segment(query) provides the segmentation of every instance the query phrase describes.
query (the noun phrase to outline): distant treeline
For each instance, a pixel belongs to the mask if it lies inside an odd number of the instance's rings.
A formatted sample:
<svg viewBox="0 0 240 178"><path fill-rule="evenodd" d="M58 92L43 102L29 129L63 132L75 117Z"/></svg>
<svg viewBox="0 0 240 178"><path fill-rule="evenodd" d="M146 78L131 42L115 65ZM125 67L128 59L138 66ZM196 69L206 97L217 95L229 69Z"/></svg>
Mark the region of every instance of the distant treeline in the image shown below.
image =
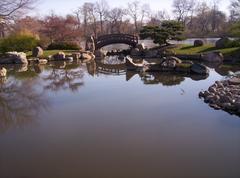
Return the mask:
<svg viewBox="0 0 240 178"><path fill-rule="evenodd" d="M162 22L169 20L174 20L181 23L185 29L184 33L186 37L210 37L233 36L240 36L239 32L240 30L240 0L233 0L229 9L230 17L224 12L219 10L219 1L217 0L206 1L196 0L173 0L172 9L168 11L164 10L152 11L149 4L143 4L137 1L131 2L127 4L126 8L119 7L111 8L105 0L100 0L94 3L85 3L70 14L63 16L52 13L52 14L41 17L19 16L27 10L31 10L34 5L34 0L6 0L0 2L0 36L3 37L13 34L22 33L24 32L32 34L39 38L43 46L54 42L61 42L65 41L72 42L79 42L91 35L98 36L102 34L118 33L139 34L140 30L145 26L161 26ZM18 6L20 2L25 2L25 4ZM169 16L171 10L173 15ZM6 7L6 2L10 2Z"/></svg>

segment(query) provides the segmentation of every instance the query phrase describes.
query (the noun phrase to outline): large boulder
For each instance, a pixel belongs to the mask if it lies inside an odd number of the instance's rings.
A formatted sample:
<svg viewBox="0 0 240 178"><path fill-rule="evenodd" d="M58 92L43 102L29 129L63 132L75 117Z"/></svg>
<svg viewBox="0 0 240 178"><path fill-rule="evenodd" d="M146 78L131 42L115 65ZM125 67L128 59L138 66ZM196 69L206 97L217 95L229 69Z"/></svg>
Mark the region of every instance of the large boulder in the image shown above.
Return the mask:
<svg viewBox="0 0 240 178"><path fill-rule="evenodd" d="M6 77L7 75L7 70L5 68L1 67L0 70L0 75L1 79L2 77Z"/></svg>
<svg viewBox="0 0 240 178"><path fill-rule="evenodd" d="M87 61L95 59L95 55L91 52L87 51L83 52L81 54L81 59L83 60L87 60Z"/></svg>
<svg viewBox="0 0 240 178"><path fill-rule="evenodd" d="M65 58L66 61L73 61L75 59L71 56L73 55L66 55Z"/></svg>
<svg viewBox="0 0 240 178"><path fill-rule="evenodd" d="M163 68L174 69L176 67L177 63L177 61L173 59L169 59L167 58L164 60L163 61L161 64L162 69Z"/></svg>
<svg viewBox="0 0 240 178"><path fill-rule="evenodd" d="M191 67L191 72L197 74L201 75L205 75L209 74L209 70L205 65L199 64L193 64Z"/></svg>
<svg viewBox="0 0 240 178"><path fill-rule="evenodd" d="M127 70L139 71L143 69L144 67L143 61L140 63L135 63L133 59L129 57L126 57L126 66Z"/></svg>
<svg viewBox="0 0 240 178"><path fill-rule="evenodd" d="M158 57L158 50L145 50L145 58L154 58Z"/></svg>
<svg viewBox="0 0 240 178"><path fill-rule="evenodd" d="M4 57L3 56L0 60L0 64L28 64L28 62L27 58L26 53L20 52L9 52L5 54Z"/></svg>
<svg viewBox="0 0 240 178"><path fill-rule="evenodd" d="M104 59L106 56L106 54L103 50L99 49L101 50L96 50L94 53L94 54L97 59Z"/></svg>
<svg viewBox="0 0 240 178"><path fill-rule="evenodd" d="M131 49L130 55L133 56L141 56L142 54L142 53L138 48L135 48Z"/></svg>
<svg viewBox="0 0 240 178"><path fill-rule="evenodd" d="M231 41L229 38L225 37L222 38L216 42L215 47L219 49L224 48L228 47L227 46L227 43L228 45Z"/></svg>
<svg viewBox="0 0 240 178"><path fill-rule="evenodd" d="M22 72L27 72L28 70L28 64L21 64L19 65L15 65L14 67L14 71L21 73Z"/></svg>
<svg viewBox="0 0 240 178"><path fill-rule="evenodd" d="M46 59L37 59L35 62L40 65L44 65L48 63L48 60Z"/></svg>
<svg viewBox="0 0 240 178"><path fill-rule="evenodd" d="M219 63L223 62L224 58L223 54L219 52L208 52L210 53L203 54L202 57L203 60L211 63Z"/></svg>
<svg viewBox="0 0 240 178"><path fill-rule="evenodd" d="M140 43L142 44L137 44L136 48L140 50L140 51L144 51L146 48L144 44L145 43Z"/></svg>
<svg viewBox="0 0 240 178"><path fill-rule="evenodd" d="M77 53L72 53L72 56L74 60L77 60L81 58L81 53L79 52L75 52Z"/></svg>
<svg viewBox="0 0 240 178"><path fill-rule="evenodd" d="M55 54L52 56L53 61L54 60L65 60L66 55L65 54L64 52L59 52Z"/></svg>
<svg viewBox="0 0 240 178"><path fill-rule="evenodd" d="M178 64L182 63L182 60L178 58L173 56L170 56L165 59L169 60L173 60L176 61L177 65Z"/></svg>
<svg viewBox="0 0 240 178"><path fill-rule="evenodd" d="M35 57L41 57L43 54L43 49L40 47L36 47L34 48L33 48L32 52L32 56Z"/></svg>
<svg viewBox="0 0 240 178"><path fill-rule="evenodd" d="M229 81L229 84L234 85L240 85L240 78L236 77L229 79L228 83Z"/></svg>
<svg viewBox="0 0 240 178"><path fill-rule="evenodd" d="M201 40L195 40L194 43L194 47L199 47L204 45L204 42Z"/></svg>

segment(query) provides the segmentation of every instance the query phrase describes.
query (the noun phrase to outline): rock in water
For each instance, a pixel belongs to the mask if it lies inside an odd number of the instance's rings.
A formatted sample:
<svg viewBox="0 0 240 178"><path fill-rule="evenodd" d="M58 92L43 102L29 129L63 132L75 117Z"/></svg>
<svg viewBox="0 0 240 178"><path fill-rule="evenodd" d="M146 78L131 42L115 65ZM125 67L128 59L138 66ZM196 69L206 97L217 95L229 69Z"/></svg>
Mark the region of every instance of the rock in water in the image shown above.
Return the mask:
<svg viewBox="0 0 240 178"><path fill-rule="evenodd" d="M81 58L81 53L80 52L78 53L73 53L72 56L74 60L77 60Z"/></svg>
<svg viewBox="0 0 240 178"><path fill-rule="evenodd" d="M194 43L194 47L199 47L204 45L204 42L201 40L195 40Z"/></svg>
<svg viewBox="0 0 240 178"><path fill-rule="evenodd" d="M222 63L224 61L224 57L222 53L218 52L212 52L204 54L203 53L202 59L208 62L213 63Z"/></svg>
<svg viewBox="0 0 240 178"><path fill-rule="evenodd" d="M33 49L32 52L32 56L35 57L41 57L43 54L43 49L41 47L37 47Z"/></svg>
<svg viewBox="0 0 240 178"><path fill-rule="evenodd" d="M158 50L145 50L145 55L144 53L145 58L154 58L158 57Z"/></svg>
<svg viewBox="0 0 240 178"><path fill-rule="evenodd" d="M44 65L48 63L48 60L44 59L40 59L36 60L36 63L42 65Z"/></svg>
<svg viewBox="0 0 240 178"><path fill-rule="evenodd" d="M7 70L5 68L1 67L0 70L0 77L6 77L7 75Z"/></svg>
<svg viewBox="0 0 240 178"><path fill-rule="evenodd" d="M219 49L225 48L228 43L232 41L228 38L226 37L225 37L223 38L222 38L216 42L215 47Z"/></svg>
<svg viewBox="0 0 240 178"><path fill-rule="evenodd" d="M87 52L82 52L81 55L81 59L89 61L89 60L93 60L95 57L95 56L92 52L86 51Z"/></svg>
<svg viewBox="0 0 240 178"><path fill-rule="evenodd" d="M27 61L26 53L20 52L7 52L3 58L1 58L0 63L3 64L28 64L28 59Z"/></svg>
<svg viewBox="0 0 240 178"><path fill-rule="evenodd" d="M142 70L144 66L143 62L141 63L137 63L139 64L134 63L132 58L128 57L126 57L126 64L127 70L132 70L137 71Z"/></svg>
<svg viewBox="0 0 240 178"><path fill-rule="evenodd" d="M133 48L130 53L132 57L133 56L141 56L142 54L142 52L137 48Z"/></svg>
<svg viewBox="0 0 240 178"><path fill-rule="evenodd" d="M135 47L138 49L140 50L138 51L144 51L146 48L144 44L145 43L140 43L142 44L139 44Z"/></svg>
<svg viewBox="0 0 240 178"><path fill-rule="evenodd" d="M161 63L161 67L165 68L169 68L174 69L175 68L177 63L176 60L172 59L166 59Z"/></svg>
<svg viewBox="0 0 240 178"><path fill-rule="evenodd" d="M240 85L240 78L235 77L233 78L228 81L230 83L228 84L235 85Z"/></svg>
<svg viewBox="0 0 240 178"><path fill-rule="evenodd" d="M66 56L64 52L59 52L57 53L52 56L53 60L65 60L65 56Z"/></svg>
<svg viewBox="0 0 240 178"><path fill-rule="evenodd" d="M193 64L191 67L191 72L195 73L196 74L205 75L209 74L209 71L207 67L203 65L199 64Z"/></svg>

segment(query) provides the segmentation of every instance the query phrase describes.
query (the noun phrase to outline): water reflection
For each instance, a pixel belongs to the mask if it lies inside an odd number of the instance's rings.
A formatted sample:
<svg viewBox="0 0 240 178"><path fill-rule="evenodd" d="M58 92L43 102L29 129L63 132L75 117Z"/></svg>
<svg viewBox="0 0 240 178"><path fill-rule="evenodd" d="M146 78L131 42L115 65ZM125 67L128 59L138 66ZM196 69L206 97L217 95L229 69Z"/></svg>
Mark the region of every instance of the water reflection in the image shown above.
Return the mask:
<svg viewBox="0 0 240 178"><path fill-rule="evenodd" d="M87 70L89 75L94 76L96 75L97 71L97 66L95 61L91 61L91 62L86 63Z"/></svg>
<svg viewBox="0 0 240 178"><path fill-rule="evenodd" d="M5 67L8 71L8 73L9 75L14 77L15 79L22 80L30 79L38 77L38 72L37 74L35 70L33 69L35 68L30 67L27 65L8 65Z"/></svg>
<svg viewBox="0 0 240 178"><path fill-rule="evenodd" d="M173 73L140 73L129 71L116 65L111 67L93 62L85 64L78 61L70 62L50 63L46 65L29 65L27 70L19 72L9 66L8 78L0 80L0 136L1 140L0 153L0 177L39 177L78 177L117 177L179 177L195 177L199 175L204 178L210 171L210 177L218 177L222 175L226 177L237 177L239 175L240 120L223 112L213 110L198 99L199 89L209 87L213 81L222 77L212 70L207 81L194 82L191 80L203 80L204 78ZM100 67L105 67L111 77L106 77ZM122 69L120 76L112 77L118 69ZM31 127L37 122L38 127ZM185 173L181 170L190 170ZM23 126L24 130L17 128ZM49 103L53 103L52 108ZM217 150L216 145L220 145Z"/></svg>
<svg viewBox="0 0 240 178"><path fill-rule="evenodd" d="M96 78L101 76L95 74L112 75L122 75L126 76L126 81L131 81L137 75L144 85L176 86L182 84L188 77L195 81L204 80L209 76L190 75L184 74L179 74L168 72L155 72L151 73L127 71L123 60L116 62L117 57L108 57L106 61L94 61L87 63L82 63L81 61L65 62L64 61L58 62L51 62L47 65L16 65L12 66L10 65L4 66L8 71L8 78L1 78L0 81L0 131L2 132L11 127L19 127L34 121L38 117L38 113L49 107L48 100L45 96L45 93L52 92L59 92L63 90L67 90L74 93L79 92L81 87L85 85L84 76L87 74ZM220 65L216 66L208 66L214 68L216 72L223 76L227 75L231 72L235 72L240 71L240 67L238 66Z"/></svg>
<svg viewBox="0 0 240 178"><path fill-rule="evenodd" d="M38 116L41 111L46 110L49 106L48 100L45 97L43 92L36 89L37 81L35 80L28 80L20 81L17 79L11 79L0 84L0 115L1 113L0 122L0 132L4 132L10 128L14 127L16 128L24 126L34 121Z"/></svg>
<svg viewBox="0 0 240 178"><path fill-rule="evenodd" d="M44 88L46 90L50 90L56 92L62 90L66 90L70 89L72 92L76 92L78 91L80 87L84 85L83 76L84 78L84 71L82 67L80 67L81 63L78 62L72 63L67 64L66 62L52 62L50 65L52 69L50 71L47 75L48 76L44 76L43 79L45 81Z"/></svg>
<svg viewBox="0 0 240 178"><path fill-rule="evenodd" d="M140 74L141 80L145 83L143 84L149 85L158 84L162 84L164 86L173 86L180 85L185 79L185 77L176 74L168 73L167 72L163 73L155 72L157 73L147 73L143 75Z"/></svg>

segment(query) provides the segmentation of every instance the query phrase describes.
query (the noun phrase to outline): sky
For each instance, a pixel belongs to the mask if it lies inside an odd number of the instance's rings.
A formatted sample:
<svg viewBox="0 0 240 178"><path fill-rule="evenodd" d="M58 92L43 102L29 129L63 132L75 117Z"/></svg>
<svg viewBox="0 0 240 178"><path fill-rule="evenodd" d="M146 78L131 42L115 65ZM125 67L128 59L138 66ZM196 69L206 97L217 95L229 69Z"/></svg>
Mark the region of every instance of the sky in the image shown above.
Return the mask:
<svg viewBox="0 0 240 178"><path fill-rule="evenodd" d="M68 13L71 13L79 7L85 2L94 2L97 0L39 0L37 7L33 14L36 15L44 15L48 14L52 11L53 11L57 14L62 15L64 15ZM172 6L173 0L138 0L144 4L146 3L150 4L151 9L156 11L159 10L167 10L170 14L172 11ZM109 3L110 7L114 7L118 6L123 7L127 7L128 2L132 2L129 0L105 0ZM228 12L228 8L230 3L230 0L221 0L221 2L219 5L220 9L226 12ZM209 0L207 1L205 2L209 2Z"/></svg>

